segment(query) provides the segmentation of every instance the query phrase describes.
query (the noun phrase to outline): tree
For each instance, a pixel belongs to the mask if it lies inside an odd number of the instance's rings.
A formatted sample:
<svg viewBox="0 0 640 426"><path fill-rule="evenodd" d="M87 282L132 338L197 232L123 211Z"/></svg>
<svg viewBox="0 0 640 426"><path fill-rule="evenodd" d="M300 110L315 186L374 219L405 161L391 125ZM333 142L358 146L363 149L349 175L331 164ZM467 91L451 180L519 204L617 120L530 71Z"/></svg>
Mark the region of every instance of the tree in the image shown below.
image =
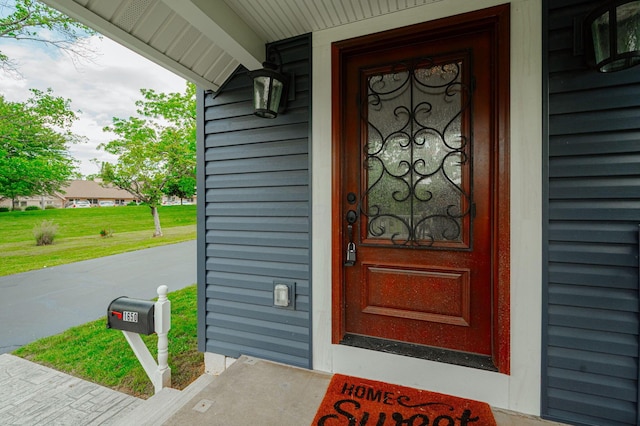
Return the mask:
<svg viewBox="0 0 640 426"><path fill-rule="evenodd" d="M176 93L165 94L145 89L140 90L144 99L137 102L139 117L131 117L127 119L113 118L113 124L103 130L118 134L118 138L98 147L119 157L116 163L102 163L101 176L106 183L110 183L131 193L150 207L155 227L154 237L162 236L158 209L164 193L174 191L169 188L182 188L191 178L191 184L195 183L195 149L196 143L195 120L195 85L188 84L184 94Z"/></svg>
<svg viewBox="0 0 640 426"><path fill-rule="evenodd" d="M5 1L3 11L8 10L5 15L0 15L0 38L8 39L34 41L49 45L69 54L73 58L87 58L92 56L93 52L84 41L90 36L96 34L94 31L52 8L36 0L14 0L12 1ZM0 70L16 73L17 67L6 54L0 51ZM46 30L46 34L41 33Z"/></svg>
<svg viewBox="0 0 640 426"><path fill-rule="evenodd" d="M77 117L70 107L70 100L54 96L50 88L44 92L31 88L32 96L24 103L7 101L0 94L0 199L11 198L15 209L17 197L50 194L60 189L75 173L75 161L69 156L68 143L78 142L79 138L71 132L70 127Z"/></svg>
<svg viewBox="0 0 640 426"><path fill-rule="evenodd" d="M163 191L165 195L170 196L177 197L181 199L188 199L193 197L196 193L196 181L195 177L190 175L190 176L175 177L171 177L167 183ZM193 175L195 175L195 171L194 169Z"/></svg>
<svg viewBox="0 0 640 426"><path fill-rule="evenodd" d="M189 155L189 160L185 166L192 164L192 170L187 170L179 167L168 179L163 191L165 195L178 197L182 199L194 197L196 191L195 164L196 142L196 120L195 85L187 84L185 93L157 93L153 90L141 89L145 101L137 101L138 111L142 115L165 121L182 130L186 138L187 151L180 155Z"/></svg>

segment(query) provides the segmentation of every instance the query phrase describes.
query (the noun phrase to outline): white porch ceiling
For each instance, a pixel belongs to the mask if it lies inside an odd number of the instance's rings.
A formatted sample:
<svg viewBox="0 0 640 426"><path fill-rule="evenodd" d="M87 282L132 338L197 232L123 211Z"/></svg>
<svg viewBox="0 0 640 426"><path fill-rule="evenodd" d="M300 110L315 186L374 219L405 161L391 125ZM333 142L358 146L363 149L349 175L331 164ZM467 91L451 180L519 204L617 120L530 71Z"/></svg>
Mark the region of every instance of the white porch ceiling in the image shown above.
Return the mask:
<svg viewBox="0 0 640 426"><path fill-rule="evenodd" d="M258 69L264 58L265 43L348 24L442 0L41 0L45 3L63 12L77 20L203 88L216 91L241 63L248 69Z"/></svg>

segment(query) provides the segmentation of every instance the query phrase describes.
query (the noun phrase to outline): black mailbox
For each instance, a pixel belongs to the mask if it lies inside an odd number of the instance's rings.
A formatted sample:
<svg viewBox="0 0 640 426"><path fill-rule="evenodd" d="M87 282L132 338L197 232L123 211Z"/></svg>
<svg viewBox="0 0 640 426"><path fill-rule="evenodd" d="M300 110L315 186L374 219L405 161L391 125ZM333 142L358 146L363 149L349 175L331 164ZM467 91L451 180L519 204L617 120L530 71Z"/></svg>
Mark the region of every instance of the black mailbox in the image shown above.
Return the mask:
<svg viewBox="0 0 640 426"><path fill-rule="evenodd" d="M155 333L154 314L155 302L151 301L129 298L124 296L113 300L108 307L107 318L107 328L122 330L148 335Z"/></svg>

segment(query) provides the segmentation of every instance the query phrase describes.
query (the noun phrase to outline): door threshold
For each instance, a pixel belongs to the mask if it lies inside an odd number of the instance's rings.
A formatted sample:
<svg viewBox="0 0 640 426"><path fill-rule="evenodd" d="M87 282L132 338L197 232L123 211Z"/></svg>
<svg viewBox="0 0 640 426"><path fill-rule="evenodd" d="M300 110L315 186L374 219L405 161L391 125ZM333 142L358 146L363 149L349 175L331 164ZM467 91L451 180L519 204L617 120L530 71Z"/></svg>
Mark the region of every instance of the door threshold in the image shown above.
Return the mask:
<svg viewBox="0 0 640 426"><path fill-rule="evenodd" d="M490 356L481 355L470 353L452 350L383 339L347 333L339 343L344 345L399 355L473 368L489 371L497 372L498 370Z"/></svg>

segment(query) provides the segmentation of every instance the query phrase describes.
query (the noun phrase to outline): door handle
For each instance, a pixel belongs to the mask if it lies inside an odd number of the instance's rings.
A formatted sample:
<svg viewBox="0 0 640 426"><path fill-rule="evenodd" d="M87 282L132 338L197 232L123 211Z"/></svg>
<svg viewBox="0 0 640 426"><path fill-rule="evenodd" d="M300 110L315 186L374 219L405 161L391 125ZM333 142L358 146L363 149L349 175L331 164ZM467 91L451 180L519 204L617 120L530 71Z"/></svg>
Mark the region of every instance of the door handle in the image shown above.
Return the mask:
<svg viewBox="0 0 640 426"><path fill-rule="evenodd" d="M353 225L357 220L357 218L358 216L356 211L354 210L349 210L346 215L346 220L349 225Z"/></svg>

